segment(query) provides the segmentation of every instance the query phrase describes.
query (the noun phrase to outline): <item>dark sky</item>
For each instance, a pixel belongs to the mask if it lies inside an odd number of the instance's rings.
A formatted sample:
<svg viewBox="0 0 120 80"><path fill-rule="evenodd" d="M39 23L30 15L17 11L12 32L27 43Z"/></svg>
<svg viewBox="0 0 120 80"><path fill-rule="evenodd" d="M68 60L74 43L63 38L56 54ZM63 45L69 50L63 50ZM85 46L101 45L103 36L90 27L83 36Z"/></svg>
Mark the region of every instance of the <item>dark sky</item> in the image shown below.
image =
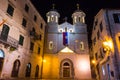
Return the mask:
<svg viewBox="0 0 120 80"><path fill-rule="evenodd" d="M52 9L52 4L55 4L55 9L59 12L61 17L60 18L59 24L60 23L65 22L63 21L64 17L67 17L68 18L68 22L72 23L72 20L71 16L73 12L77 9L76 6L77 2L80 6L80 11L81 9L84 13L85 11L86 16L85 20L88 28L88 33L91 34L91 31L94 17L98 12L101 8L111 8L120 9L120 1L118 0L31 0L31 1L35 6L38 11L42 16L45 20L46 22L46 13L50 10Z"/></svg>

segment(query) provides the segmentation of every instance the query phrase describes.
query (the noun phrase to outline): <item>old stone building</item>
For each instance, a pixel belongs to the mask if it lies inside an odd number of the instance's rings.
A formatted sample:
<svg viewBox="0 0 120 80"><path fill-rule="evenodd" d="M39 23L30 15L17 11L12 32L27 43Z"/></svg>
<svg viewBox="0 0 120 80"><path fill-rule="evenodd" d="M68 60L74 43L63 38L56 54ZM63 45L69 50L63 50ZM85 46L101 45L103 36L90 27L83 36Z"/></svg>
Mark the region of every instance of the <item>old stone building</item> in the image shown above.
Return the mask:
<svg viewBox="0 0 120 80"><path fill-rule="evenodd" d="M29 0L0 0L0 79L3 78L23 78L27 77L34 78L40 78L41 76L41 69L43 50L44 36L44 32L46 23Z"/></svg>
<svg viewBox="0 0 120 80"><path fill-rule="evenodd" d="M44 55L43 66L42 78L47 79L91 79L91 72L90 67L89 52L88 43L87 30L87 26L85 23L85 14L83 11L79 10L79 5L78 8L72 15L73 22L72 24L68 22L67 21L67 20L61 24L59 24L59 21L60 15L54 8L51 10L46 14L47 18L47 23L45 39Z"/></svg>
<svg viewBox="0 0 120 80"><path fill-rule="evenodd" d="M92 46L91 51L90 53L94 56L92 57L94 61L94 67L92 67L92 70L95 71L96 77L97 80L120 80L120 65L119 60L120 62L120 56L119 58L120 54L119 55L120 51L120 10L114 9L101 9L97 14L95 17L94 22L92 33L92 38L91 36L92 42Z"/></svg>

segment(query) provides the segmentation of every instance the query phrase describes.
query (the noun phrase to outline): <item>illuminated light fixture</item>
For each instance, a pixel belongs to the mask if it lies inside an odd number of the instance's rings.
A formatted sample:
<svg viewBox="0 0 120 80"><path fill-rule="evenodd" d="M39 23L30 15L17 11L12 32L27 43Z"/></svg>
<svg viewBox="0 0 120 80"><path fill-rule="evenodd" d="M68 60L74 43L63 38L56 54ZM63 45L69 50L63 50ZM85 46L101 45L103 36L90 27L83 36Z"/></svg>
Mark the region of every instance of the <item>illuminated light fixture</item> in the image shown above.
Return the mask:
<svg viewBox="0 0 120 80"><path fill-rule="evenodd" d="M92 60L92 64L96 64L96 61L94 60Z"/></svg>
<svg viewBox="0 0 120 80"><path fill-rule="evenodd" d="M43 62L46 62L45 58L44 60L43 58Z"/></svg>
<svg viewBox="0 0 120 80"><path fill-rule="evenodd" d="M113 49L113 44L111 40L110 40L103 42L103 47L107 48L111 50Z"/></svg>
<svg viewBox="0 0 120 80"><path fill-rule="evenodd" d="M64 48L64 49L59 52L66 52L73 53L73 51L67 47Z"/></svg>
<svg viewBox="0 0 120 80"><path fill-rule="evenodd" d="M109 40L103 42L103 52L105 53L105 57L100 61L100 64L102 64L106 62L107 60L108 62L108 56L109 56L111 52L109 51L114 51L113 48L113 44L112 40L109 39Z"/></svg>
<svg viewBox="0 0 120 80"><path fill-rule="evenodd" d="M3 20L0 24L0 26L4 24L7 20L8 19L3 19Z"/></svg>
<svg viewBox="0 0 120 80"><path fill-rule="evenodd" d="M54 17L54 15L51 15L51 17Z"/></svg>

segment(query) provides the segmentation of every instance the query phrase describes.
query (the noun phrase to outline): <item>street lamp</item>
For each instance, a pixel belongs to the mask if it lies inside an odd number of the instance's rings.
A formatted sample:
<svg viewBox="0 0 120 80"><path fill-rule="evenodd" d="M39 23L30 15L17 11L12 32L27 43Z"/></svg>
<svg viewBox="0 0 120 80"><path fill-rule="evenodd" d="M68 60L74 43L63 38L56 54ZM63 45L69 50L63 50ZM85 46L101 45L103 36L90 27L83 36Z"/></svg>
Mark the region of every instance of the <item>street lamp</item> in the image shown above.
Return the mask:
<svg viewBox="0 0 120 80"><path fill-rule="evenodd" d="M46 62L46 59L43 59L43 62Z"/></svg>
<svg viewBox="0 0 120 80"><path fill-rule="evenodd" d="M92 62L92 64L96 64L96 60L93 59Z"/></svg>
<svg viewBox="0 0 120 80"><path fill-rule="evenodd" d="M103 48L107 48L109 50L113 50L113 44L112 40L107 40L109 41L104 41L103 44Z"/></svg>
<svg viewBox="0 0 120 80"><path fill-rule="evenodd" d="M104 53L105 51L105 55L104 58L100 61L100 65L101 64L107 61L108 59L109 54L110 56L110 51L113 51L113 44L112 40L106 40L108 41L104 41L102 44L103 48Z"/></svg>
<svg viewBox="0 0 120 80"><path fill-rule="evenodd" d="M104 41L103 44L103 50L107 53L108 53L107 57L109 55L110 51L113 51L113 44L112 40L107 40L109 41Z"/></svg>
<svg viewBox="0 0 120 80"><path fill-rule="evenodd" d="M3 19L3 20L0 24L0 26L4 24L7 20L8 19Z"/></svg>

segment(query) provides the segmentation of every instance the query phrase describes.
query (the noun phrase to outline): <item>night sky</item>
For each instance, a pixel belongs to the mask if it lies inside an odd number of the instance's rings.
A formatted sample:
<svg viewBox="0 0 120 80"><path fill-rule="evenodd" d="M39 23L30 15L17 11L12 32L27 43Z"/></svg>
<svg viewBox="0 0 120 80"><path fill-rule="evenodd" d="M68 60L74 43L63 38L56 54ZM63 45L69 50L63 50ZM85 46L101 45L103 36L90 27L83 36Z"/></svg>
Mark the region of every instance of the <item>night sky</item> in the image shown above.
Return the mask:
<svg viewBox="0 0 120 80"><path fill-rule="evenodd" d="M118 0L31 0L31 1L43 18L44 18L45 22L47 18L46 17L46 13L52 9L52 4L55 4L55 8L60 14L60 19L59 23L63 23L64 22L64 18L67 17L68 19L68 23L69 21L72 25L72 20L71 16L73 12L77 9L76 6L77 2L80 6L80 11L81 9L84 13L85 11L86 16L85 20L87 25L89 35L88 35L90 39L91 29L92 29L94 16L97 14L100 9L105 8L120 9L120 1Z"/></svg>

